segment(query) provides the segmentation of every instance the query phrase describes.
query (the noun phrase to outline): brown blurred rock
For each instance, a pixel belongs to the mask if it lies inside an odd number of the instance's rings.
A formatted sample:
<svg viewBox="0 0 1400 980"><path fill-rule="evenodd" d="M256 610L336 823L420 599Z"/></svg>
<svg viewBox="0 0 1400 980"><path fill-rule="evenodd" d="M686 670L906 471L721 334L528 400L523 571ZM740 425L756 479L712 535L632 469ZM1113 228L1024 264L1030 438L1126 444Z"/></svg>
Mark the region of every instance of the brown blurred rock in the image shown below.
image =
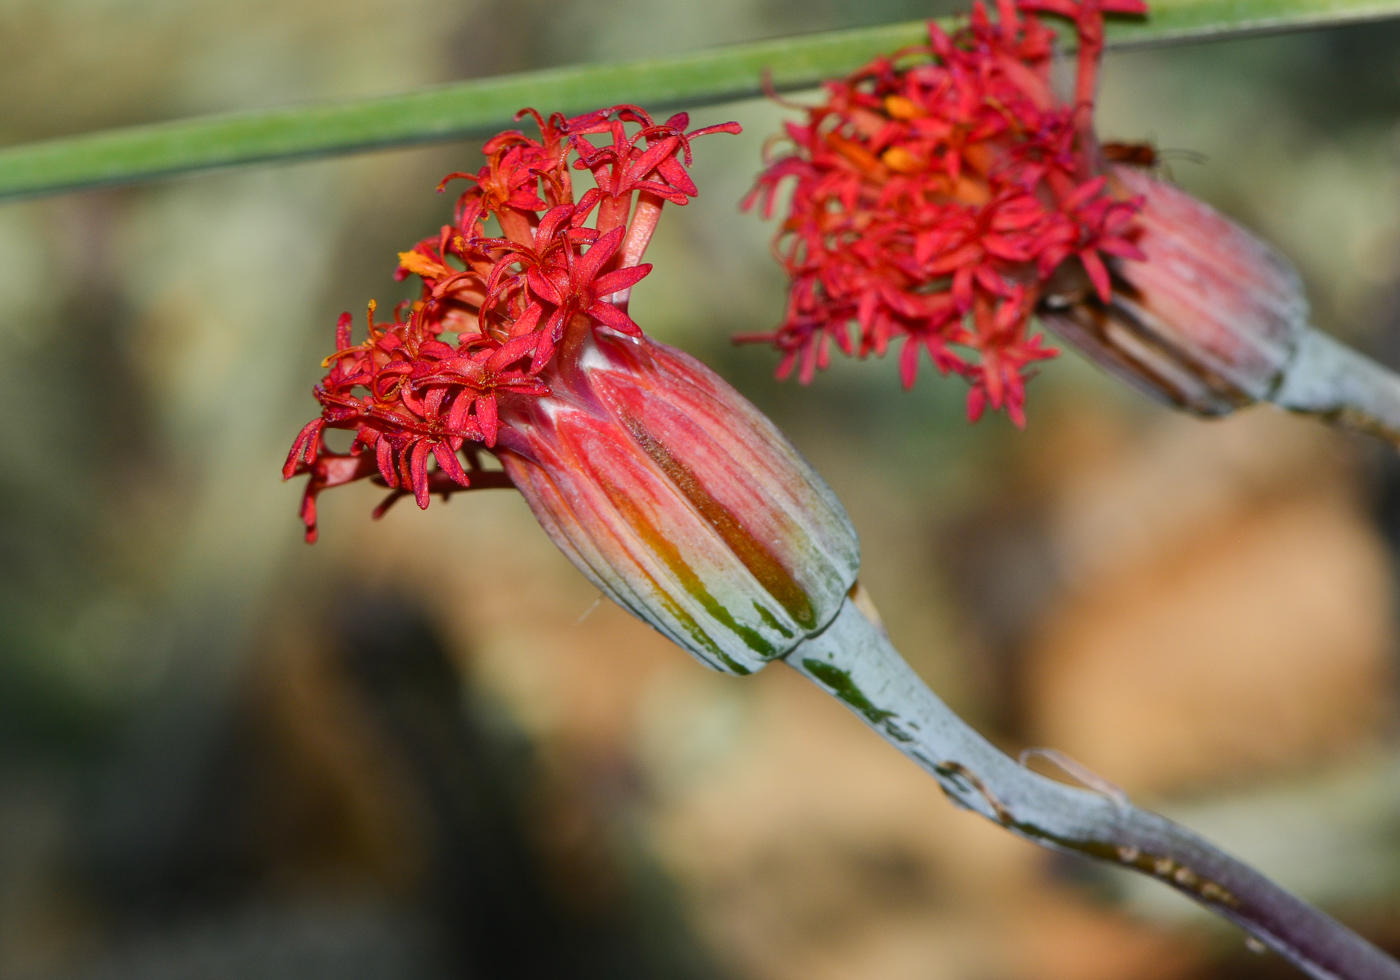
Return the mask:
<svg viewBox="0 0 1400 980"><path fill-rule="evenodd" d="M1055 746L1131 790L1155 793L1308 764L1377 736L1393 702L1389 658L1395 646L1390 565L1383 543L1357 503L1345 456L1325 429L1259 410L1212 426L1166 419L1120 453L1063 477L1048 521L1065 593L1025 639L1023 689L1027 731L1034 743Z"/></svg>

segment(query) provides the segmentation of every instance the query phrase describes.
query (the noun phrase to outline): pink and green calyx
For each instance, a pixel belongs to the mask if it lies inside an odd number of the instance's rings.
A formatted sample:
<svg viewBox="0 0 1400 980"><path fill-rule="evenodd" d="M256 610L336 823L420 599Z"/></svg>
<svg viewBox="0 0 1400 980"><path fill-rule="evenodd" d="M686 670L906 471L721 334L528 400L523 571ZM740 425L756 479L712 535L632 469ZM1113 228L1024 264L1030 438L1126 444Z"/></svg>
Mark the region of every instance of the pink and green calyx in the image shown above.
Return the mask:
<svg viewBox="0 0 1400 980"><path fill-rule="evenodd" d="M1143 0L998 0L996 21L977 0L968 25L950 35L931 23L929 44L880 58L841 81L826 83L826 99L785 128L791 151L769 161L745 204L774 213L778 187L791 180L792 195L773 246L792 281L785 317L776 331L737 338L772 343L781 353L780 378L796 370L803 383L828 364L833 346L849 356L881 355L897 343L903 383L912 387L923 351L941 372L959 374L971 384L967 412L975 421L987 407L1004 410L1018 426L1024 424L1024 382L1035 362L1055 356L1030 329L1030 320L1056 270L1068 262L1080 267L1104 304L1112 293L1109 268L1115 259L1142 259L1133 225L1141 200L1116 194L1104 171L1104 156L1091 124L1106 13L1145 14ZM1078 68L1073 101L1058 100L1050 84L1054 35L1037 17L1038 11L1070 18L1078 38Z"/></svg>
<svg viewBox="0 0 1400 980"><path fill-rule="evenodd" d="M367 478L390 489L377 514L404 495L426 508L432 495L507 484L517 486L552 539L600 589L715 669L748 674L829 624L854 582L859 559L856 537L838 500L780 432L746 400L700 362L645 336L627 313L630 291L652 268L640 261L665 202L682 205L699 192L687 173L692 138L712 132L738 132L734 122L687 133L684 113L658 124L638 107L622 106L569 119L534 115L541 138L506 132L486 144L487 165L475 174L452 174L472 184L457 202L454 221L400 256L399 276L418 275L423 293L387 323L376 323L371 305L368 337L353 344L349 315L342 316L328 374L314 390L323 412L299 433L283 474L309 476L301 510L309 541L316 538L316 498L328 488ZM355 433L348 453L331 452L324 441L329 427ZM570 170L590 170L595 186L576 198ZM483 450L500 461L500 470L483 465Z"/></svg>

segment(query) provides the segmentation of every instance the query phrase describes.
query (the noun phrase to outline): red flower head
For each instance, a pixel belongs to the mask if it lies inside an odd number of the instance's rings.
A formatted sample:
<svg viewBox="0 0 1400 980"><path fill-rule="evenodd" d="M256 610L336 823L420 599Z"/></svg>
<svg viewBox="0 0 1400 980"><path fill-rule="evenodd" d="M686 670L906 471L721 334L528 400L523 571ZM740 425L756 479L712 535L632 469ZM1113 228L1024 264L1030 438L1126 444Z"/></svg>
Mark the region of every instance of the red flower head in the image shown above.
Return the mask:
<svg viewBox="0 0 1400 980"><path fill-rule="evenodd" d="M1101 298L1109 301L1111 257L1141 258L1132 224L1141 200L1116 197L1102 173L1102 155L1092 129L1092 109L1106 13L1145 14L1143 0L999 0L996 22L976 0L969 25L950 35L930 23L930 43L877 59L844 80L827 84L827 101L806 110L806 121L785 126L793 152L769 161L744 206L762 201L765 216L772 216L778 186L792 178L792 198L774 250L793 280L785 318L776 332L738 337L740 341L769 341L784 353L777 373L784 378L796 368L804 383L828 363L832 344L848 355L883 355L892 342L899 342L902 382L913 385L923 349L941 372L957 372L972 383L967 409L975 421L989 404L1022 425L1026 366L1056 354L1029 333L1029 321L1052 275L1067 262L1080 267ZM1053 92L1050 77L1054 35L1035 15L1035 10L1070 17L1079 39L1075 101L1065 105Z"/></svg>
<svg viewBox="0 0 1400 980"><path fill-rule="evenodd" d="M323 412L296 437L283 476L310 475L301 507L309 541L316 538L316 497L327 488L367 477L391 489L376 514L409 493L425 508L432 496L471 487L516 485L554 541L600 589L716 669L748 674L830 623L854 582L859 557L855 535L837 499L774 426L732 388L694 359L647 338L627 314L629 291L652 267L639 263L665 202L684 204L698 192L686 171L692 138L712 132L738 132L734 122L685 133L685 113L657 125L641 108L622 106L570 119L535 116L541 139L509 131L486 143L487 165L474 174L452 174L473 184L458 200L455 222L400 256L399 275L419 275L423 293L386 324L375 323L372 303L367 339L352 344L350 316L342 315L328 375L314 390ZM323 440L327 427L355 432L349 452L331 453ZM569 166L591 171L596 187L575 198ZM501 471L482 466L482 449L500 459Z"/></svg>

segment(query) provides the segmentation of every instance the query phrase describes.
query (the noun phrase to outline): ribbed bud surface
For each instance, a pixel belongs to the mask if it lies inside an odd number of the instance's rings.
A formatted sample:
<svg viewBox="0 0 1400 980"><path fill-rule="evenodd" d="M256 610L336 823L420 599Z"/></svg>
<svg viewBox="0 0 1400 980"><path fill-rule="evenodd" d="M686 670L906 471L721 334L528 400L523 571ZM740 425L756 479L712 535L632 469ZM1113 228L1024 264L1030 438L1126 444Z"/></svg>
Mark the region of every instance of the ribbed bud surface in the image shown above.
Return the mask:
<svg viewBox="0 0 1400 980"><path fill-rule="evenodd" d="M776 427L727 383L687 354L645 338L631 339L596 330L576 333L580 349L561 351L561 361L575 366L554 379L551 398L524 401L502 420L513 434L498 456L550 537L601 590L716 670L746 675L831 623L856 577L860 557L855 532L835 495Z"/></svg>
<svg viewBox="0 0 1400 980"><path fill-rule="evenodd" d="M1145 260L1119 259L1112 264L1112 301L1105 305L1072 262L1062 267L1041 306L1041 316L1047 325L1102 366L1160 401L1204 415L1221 415L1272 393L1307 327L1308 307L1298 276L1289 263L1258 238L1192 196L1132 166L1112 167L1112 181L1124 197L1142 196L1143 206L1135 221L1141 232L1134 240Z"/></svg>

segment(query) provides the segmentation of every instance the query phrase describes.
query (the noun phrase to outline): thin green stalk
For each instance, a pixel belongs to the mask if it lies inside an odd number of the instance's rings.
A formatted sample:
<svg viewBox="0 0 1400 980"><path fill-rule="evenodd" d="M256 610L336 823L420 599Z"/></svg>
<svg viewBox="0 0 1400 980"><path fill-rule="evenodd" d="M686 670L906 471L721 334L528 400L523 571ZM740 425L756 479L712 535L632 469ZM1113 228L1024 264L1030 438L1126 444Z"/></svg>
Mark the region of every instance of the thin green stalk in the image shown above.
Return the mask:
<svg viewBox="0 0 1400 980"><path fill-rule="evenodd" d="M477 136L508 127L515 111L525 105L572 114L611 104L634 103L653 110L714 104L758 95L765 70L778 90L796 90L851 71L879 53L918 43L925 37L921 21L806 35L697 51L668 58L569 67L487 78L390 96L233 113L107 131L0 149L0 199L37 196L90 187L132 183L203 169L342 154ZM1400 16L1400 0L1159 0L1149 20L1113 22L1109 27L1110 45L1118 47L1173 43L1330 26Z"/></svg>

